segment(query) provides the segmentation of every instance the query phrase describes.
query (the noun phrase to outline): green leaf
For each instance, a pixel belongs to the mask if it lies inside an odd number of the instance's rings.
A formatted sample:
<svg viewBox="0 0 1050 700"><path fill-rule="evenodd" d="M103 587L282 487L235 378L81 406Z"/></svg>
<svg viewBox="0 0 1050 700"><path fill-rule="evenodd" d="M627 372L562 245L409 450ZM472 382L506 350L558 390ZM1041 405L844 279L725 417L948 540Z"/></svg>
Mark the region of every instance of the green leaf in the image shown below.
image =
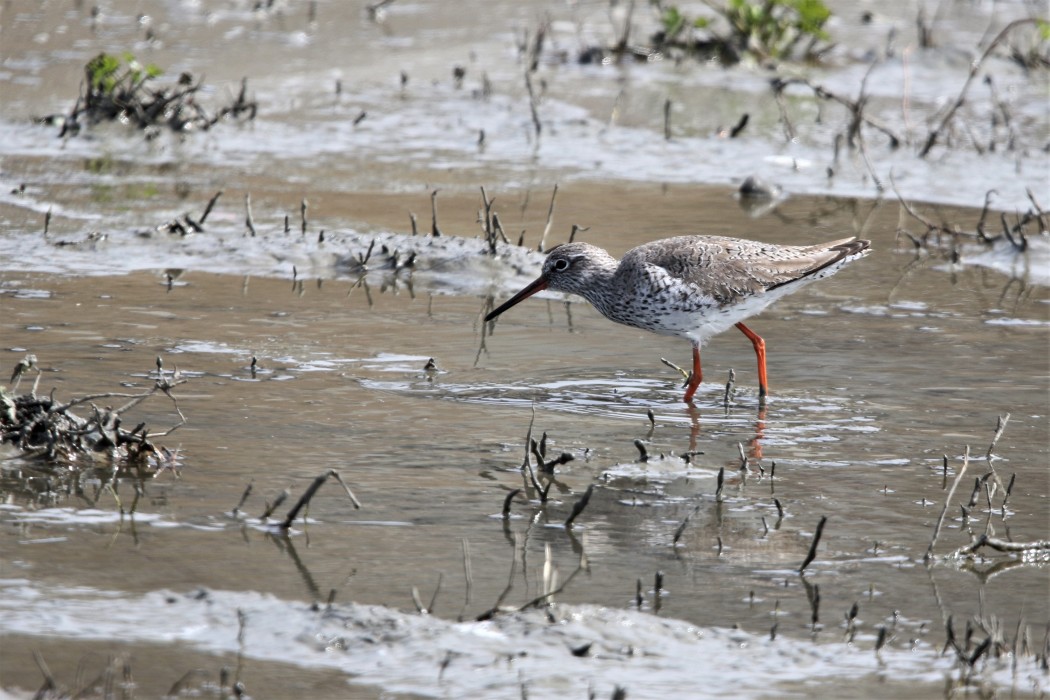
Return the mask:
<svg viewBox="0 0 1050 700"><path fill-rule="evenodd" d="M102 53L89 61L86 67L86 71L93 89L108 92L112 91L117 81L116 74L120 67L119 59L106 53Z"/></svg>
<svg viewBox="0 0 1050 700"><path fill-rule="evenodd" d="M823 27L831 15L831 11L827 7L822 0L794 0L793 4L798 16L798 26L803 32L824 38L825 34Z"/></svg>
<svg viewBox="0 0 1050 700"><path fill-rule="evenodd" d="M670 6L664 12L661 19L666 36L672 36L678 32L682 27L685 20L677 6Z"/></svg>
<svg viewBox="0 0 1050 700"><path fill-rule="evenodd" d="M1037 27L1038 27L1041 40L1050 40L1050 20L1041 19L1037 21Z"/></svg>

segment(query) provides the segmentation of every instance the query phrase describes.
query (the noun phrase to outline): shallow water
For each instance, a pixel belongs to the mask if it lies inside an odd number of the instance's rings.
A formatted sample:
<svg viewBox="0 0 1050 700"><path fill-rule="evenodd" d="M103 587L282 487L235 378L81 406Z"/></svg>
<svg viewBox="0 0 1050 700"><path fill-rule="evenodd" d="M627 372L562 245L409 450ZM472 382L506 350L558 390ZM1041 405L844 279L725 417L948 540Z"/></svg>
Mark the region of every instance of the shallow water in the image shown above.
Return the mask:
<svg viewBox="0 0 1050 700"><path fill-rule="evenodd" d="M760 137L728 153L726 170L667 173L712 139L684 137L668 152L647 123L604 130L586 104L550 99L552 132L535 153L516 97L481 102L442 83L474 33L423 5L393 4L386 24L372 25L355 10L341 18L369 40L341 42L327 21L299 32L296 16L262 17L232 4L207 16L194 4L179 5L194 22L173 23L164 4L140 8L164 29L165 45L138 48L233 81L268 47L291 56L258 87L271 111L252 126L147 145L108 128L64 144L19 117L67 106L77 80L61 70L129 37L119 12L106 13L95 35L75 9L14 10L4 24L3 193L0 203L0 371L7 373L28 351L40 358L40 392L63 397L152 387L156 358L189 380L174 392L188 422L157 442L177 451L176 468L144 483L132 517L133 483L111 494L95 476L74 492L47 492L31 465L3 452L0 515L0 688L13 692L41 686L31 653L38 649L61 682L103 671L108 654L127 653L143 698L162 694L190 668L234 667L254 697L506 696L598 693L624 685L630 697L690 696L701 682L723 697L813 694L855 683L857 698L898 690L936 696L961 673L940 653L949 614L959 635L969 617L998 618L1009 639L1021 620L1038 650L1050 617L1047 564L921 562L966 446L973 456L936 550L947 554L987 528L1014 541L1046 539L1050 493L1050 299L1046 237L1032 237L1028 253L965 248L956 263L946 251L914 252L897 227L922 232L895 203L831 196L812 178L777 170L792 196L756 217L724 185L782 151ZM409 211L427 233L434 187L443 233L475 236L483 184L512 237L523 229L530 247L541 238L554 183L559 185L549 246L565 239L572 223L616 255L643 241L691 231L737 235L780 243L808 243L857 234L873 240L872 255L778 303L751 324L767 340L772 397L759 409L751 344L732 331L710 342L695 410L681 404L681 378L659 360L687 364L688 344L611 324L584 304L535 298L486 327L480 317L535 274L540 255L509 252L495 260L409 233ZM552 456L568 451L545 505L518 494L507 520L498 516L509 490L525 486L519 467L530 421ZM328 468L338 470L365 507L357 511L338 485L326 483L287 539L257 518L285 487L296 497ZM562 583L584 565L556 598L573 622L546 626L538 614L507 615L491 625L468 623L499 601L519 607L541 594L547 559ZM991 159L983 175L952 188L921 170L911 172L916 199L979 202L990 185L1011 203L1025 198L1000 184ZM1011 414L993 463L1004 483L1016 477L1006 509L986 509L982 495L965 523L958 513L982 473L997 417ZM1046 692L1046 674L1026 657L988 662L972 686L1024 694ZM510 30L476 44L494 81L516 70ZM154 229L182 212L198 213L217 190L223 191L204 233L180 238ZM172 402L158 395L127 416L157 432L179 423ZM918 204L929 216L973 228L978 210ZM411 58L411 95L399 97L395 79L368 79ZM337 105L320 96L337 73L357 89ZM224 38L231 60L213 71L201 43ZM796 574L822 515L829 520L805 578ZM348 126L364 99L379 125L365 135ZM66 24L69 54L56 51L39 27ZM390 251L420 250L415 270L391 271ZM244 236L244 194L251 192L259 236ZM590 484L594 494L570 531L561 525ZM44 48L11 49L11 26ZM855 639L846 644L846 612L858 604ZM333 591L336 605L328 616L309 610ZM588 657L559 652L589 640L597 645ZM730 367L738 384L727 408L722 401ZM298 232L302 197L309 198L307 236ZM570 72L558 88L600 80ZM367 273L355 261L379 238ZM860 179L829 189L855 194L866 188ZM488 147L477 151L477 124L486 123ZM926 167L958 168L955 152ZM535 20L524 8L508 14L527 27ZM253 489L239 515L231 514L249 483ZM339 66L324 50L347 45ZM885 648L874 651L880 627L889 630ZM431 613L418 614L412 590Z"/></svg>
<svg viewBox="0 0 1050 700"><path fill-rule="evenodd" d="M659 614L703 625L809 637L810 606L797 569L820 515L830 520L808 581L820 585L824 643L839 642L844 613L858 601L867 634L899 612L897 646L919 638L939 646L943 613L964 619L984 606L1009 624L1047 619L1045 568L1020 567L990 580L945 565L926 570L920 561L943 500L942 453L956 471L965 445L983 455L999 414L1012 413L997 450L1000 475L1018 475L1005 521L994 513L995 530L1020 541L1044 537L1047 502L1046 290L1035 286L1016 299L1017 281L976 267L947 272L892 250L892 212L880 209L868 226L877 251L839 275L784 300L754 324L769 342L773 395L764 413L757 408L750 343L728 334L714 340L704 354L708 375L693 412L680 404L680 383L659 357L686 362L687 344L611 325L581 304L533 300L499 321L490 337L477 321L485 300L472 296L354 286L357 278L307 281L185 272L171 289L158 271L89 278L11 271L3 273L5 367L29 350L41 357L43 388L61 396L148 387L156 355L191 379L176 393L189 422L160 442L179 451L179 479L167 473L146 484L134 518L121 519L113 497L103 492L96 502L64 494L34 502L10 492L4 529L10 586L70 586L132 597L160 590L258 591L291 601L322 600L334 589L338 599L411 610L413 586L427 599L441 580L435 613L444 617L476 616L499 598L515 550L523 559L512 598L519 604L536 595L545 544L565 577L585 553L589 568L558 597L560 601L630 607L639 578L648 591L658 570L665 576ZM357 512L335 485L324 487L309 508L310 525L286 541L229 514L249 482L255 489L244 510L253 516L285 486L297 493L325 469L338 469L366 507ZM524 485L517 468L533 406L536 433L548 432L549 453L572 452L577 460L560 467L549 505L516 501L510 522L497 517L507 490ZM617 202L643 209L654 198L696 200L696 192L616 190ZM850 232L851 205L822 215L812 240ZM158 430L178 422L167 400L153 400L137 416ZM590 483L599 485L572 534L556 526ZM722 377L733 366L739 386L730 409L722 408ZM967 543L955 518L942 538L942 552ZM753 459L746 481L737 475L739 443ZM728 476L722 503L714 501L716 471L725 466ZM596 230L632 222L617 215L589 220ZM605 189L573 193L577 203L610 196ZM633 440L645 440L651 459L641 464ZM463 543L469 547L471 584L463 574ZM677 527L693 513L677 547L671 544ZM785 211L818 204L798 198ZM248 368L253 354L260 364L255 379ZM689 464L674 456L699 450ZM432 356L439 371L422 370Z"/></svg>

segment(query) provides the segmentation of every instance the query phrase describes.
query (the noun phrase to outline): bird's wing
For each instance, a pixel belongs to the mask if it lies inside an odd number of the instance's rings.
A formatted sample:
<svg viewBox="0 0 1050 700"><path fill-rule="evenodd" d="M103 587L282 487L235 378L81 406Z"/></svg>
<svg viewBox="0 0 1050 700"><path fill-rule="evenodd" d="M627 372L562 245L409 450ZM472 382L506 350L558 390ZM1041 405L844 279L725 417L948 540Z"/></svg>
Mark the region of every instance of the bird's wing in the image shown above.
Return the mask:
<svg viewBox="0 0 1050 700"><path fill-rule="evenodd" d="M849 238L812 246L782 246L754 241L714 236L694 236L667 239L640 246L628 252L623 259L629 264L643 263L661 270L650 270L650 275L666 275L694 286L703 293L723 302L760 293L806 277L850 255L859 253L867 247L867 242Z"/></svg>

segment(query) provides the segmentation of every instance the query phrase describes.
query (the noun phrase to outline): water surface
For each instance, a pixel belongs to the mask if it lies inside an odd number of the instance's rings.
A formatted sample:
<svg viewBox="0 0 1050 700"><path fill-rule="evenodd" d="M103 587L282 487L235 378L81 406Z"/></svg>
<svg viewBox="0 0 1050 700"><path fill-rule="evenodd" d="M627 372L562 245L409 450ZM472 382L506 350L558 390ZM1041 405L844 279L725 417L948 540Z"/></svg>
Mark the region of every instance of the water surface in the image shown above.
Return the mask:
<svg viewBox="0 0 1050 700"><path fill-rule="evenodd" d="M316 26L295 14L255 15L235 2L214 11L186 3L110 7L96 24L75 8L15 4L4 27L3 194L0 203L0 370L7 374L27 352L39 357L39 394L133 393L153 386L157 359L189 380L174 391L188 423L157 441L176 452L174 467L138 484L125 480L111 493L98 471L70 481L4 451L0 539L0 686L20 698L43 683L31 653L38 650L61 683L104 671L110 655L127 654L142 697L161 695L192 667L214 684L227 665L255 697L522 696L609 696L618 684L632 697L689 696L701 685L725 697L826 693L939 695L964 675L942 651L949 615L960 638L968 618L1028 631L1032 649L1040 649L1049 617L1047 566L1001 556L974 564L922 559L967 446L972 456L935 551L946 555L985 530L1014 541L1045 540L1050 493L1048 245L1036 234L1023 256L1006 247L916 250L897 228L924 231L895 201L875 198L861 166L830 181L820 171L830 152L819 128L798 146L779 144L773 104L742 143L716 139L712 123L734 119L742 104L763 103L762 72L712 73L667 65L618 69L547 66L546 131L537 143L522 94L515 36L536 22L533 7L510 4L477 14L484 31L425 5L393 4L381 25L359 9L319 3ZM873 254L778 304L749 324L768 341L771 399L759 408L752 345L734 331L714 339L704 352L705 379L692 409L681 403L681 378L659 360L688 364L688 343L611 324L583 303L538 296L487 326L482 315L534 276L542 256L522 251L491 258L447 236L477 237L483 185L510 236L539 244L555 183L558 188L547 247L577 234L618 254L641 242L683 233L719 233L784 243L814 243L857 234L873 241ZM64 142L26 117L68 108L85 59L140 39L139 11L164 40L134 49L177 70L203 71L219 87L249 72L265 107L255 124L146 143L110 127ZM925 165L895 153L877 161L929 217L973 229L985 191L996 187L1002 209L1023 208L1037 161L997 154L968 169L975 155L953 151ZM365 507L358 511L335 483L325 485L287 538L258 517L284 488L296 496L329 468L339 471ZM1025 656L982 661L973 686L1021 695L1046 691L1046 673ZM529 424L552 456L569 452L543 504L519 471ZM676 112L676 140L663 142L652 96L674 85L683 106L692 85L731 98ZM791 195L762 213L740 205L734 183L755 171L771 174ZM1000 416L1011 415L991 464L1012 495L979 495L967 519L961 518ZM545 568L566 585L548 619L532 610L472 623L497 603L521 607L543 593ZM912 57L941 81L915 98L925 109L956 89L961 75L946 54ZM203 234L174 236L156 227L203 205L222 189ZM180 422L171 401L158 395L127 416L159 432ZM988 17L944 18L954 37L979 36ZM817 556L802 578L797 572L822 516L828 518ZM847 54L827 77L848 84L860 60ZM570 531L562 523L590 485L591 500ZM392 252L418 251L415 268L393 271ZM431 193L436 189L441 239L429 238ZM258 236L245 235L245 197L250 192ZM487 100L474 96L484 70L498 90ZM449 77L457 61L468 66L466 86L456 90ZM278 52L287 60L257 76L261 55ZM1040 88L1008 71L1021 97ZM507 493L519 487L508 519L499 516ZM298 220L302 198L308 199L306 234ZM608 120L621 88L625 107ZM729 369L737 389L724 403ZM368 270L358 263L376 240Z"/></svg>

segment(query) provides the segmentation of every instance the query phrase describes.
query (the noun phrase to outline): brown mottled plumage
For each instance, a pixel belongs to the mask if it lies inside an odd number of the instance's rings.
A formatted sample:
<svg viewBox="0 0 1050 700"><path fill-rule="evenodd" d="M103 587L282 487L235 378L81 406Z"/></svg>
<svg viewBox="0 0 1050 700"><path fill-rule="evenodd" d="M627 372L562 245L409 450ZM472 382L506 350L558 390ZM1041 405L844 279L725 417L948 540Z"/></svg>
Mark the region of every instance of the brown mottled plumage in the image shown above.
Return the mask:
<svg viewBox="0 0 1050 700"><path fill-rule="evenodd" d="M719 236L681 236L647 243L629 250L619 262L601 248L585 243L571 243L553 247L544 263L540 277L485 317L488 322L515 304L544 289L573 293L585 297L601 314L616 322L662 334L689 338L693 345L693 365L684 400L690 402L701 380L699 349L707 339L735 325L752 341L757 356L761 398L767 394L764 340L742 323L778 299L812 281L832 275L847 263L868 254L870 241L850 238L812 246L785 246Z"/></svg>

